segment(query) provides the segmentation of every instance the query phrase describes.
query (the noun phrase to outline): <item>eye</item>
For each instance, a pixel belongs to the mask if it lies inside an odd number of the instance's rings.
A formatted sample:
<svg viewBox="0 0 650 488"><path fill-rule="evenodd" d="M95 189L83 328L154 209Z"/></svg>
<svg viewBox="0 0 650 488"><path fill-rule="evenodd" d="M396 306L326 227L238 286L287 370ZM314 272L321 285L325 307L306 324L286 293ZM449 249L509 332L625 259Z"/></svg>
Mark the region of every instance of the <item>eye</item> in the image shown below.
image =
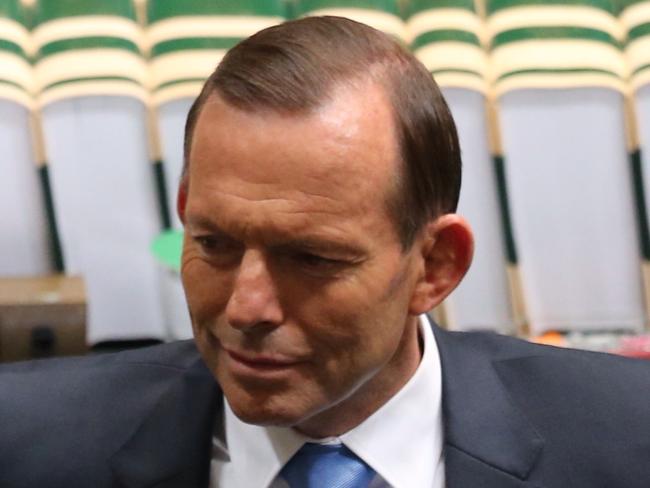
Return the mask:
<svg viewBox="0 0 650 488"><path fill-rule="evenodd" d="M197 244L205 251L209 251L213 250L217 248L219 243L217 239L211 236L197 236L193 238Z"/></svg>
<svg viewBox="0 0 650 488"><path fill-rule="evenodd" d="M343 261L322 256L307 252L299 252L294 255L294 260L305 267L323 270L334 270L343 267L346 263Z"/></svg>
<svg viewBox="0 0 650 488"><path fill-rule="evenodd" d="M241 246L231 239L212 235L199 235L192 238L198 245L203 253L209 256L215 256L235 253L241 251Z"/></svg>

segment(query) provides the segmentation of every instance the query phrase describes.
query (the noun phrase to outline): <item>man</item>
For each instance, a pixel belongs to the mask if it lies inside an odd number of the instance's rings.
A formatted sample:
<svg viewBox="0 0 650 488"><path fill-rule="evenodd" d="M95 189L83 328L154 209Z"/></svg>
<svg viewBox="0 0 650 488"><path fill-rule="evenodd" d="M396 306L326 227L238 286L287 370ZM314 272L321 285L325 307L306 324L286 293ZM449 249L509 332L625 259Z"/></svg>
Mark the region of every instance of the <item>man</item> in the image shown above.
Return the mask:
<svg viewBox="0 0 650 488"><path fill-rule="evenodd" d="M469 226L455 211L460 183L460 155L453 121L431 76L407 51L379 32L348 20L324 17L294 21L262 31L232 49L208 81L187 117L185 154L186 164L178 196L178 212L185 225L182 274L197 345L185 342L114 355L4 366L0 382L0 487L183 487L380 486L440 488L647 487L650 479L650 368L646 363L605 355L548 348L490 334L452 334L430 326L424 315L456 287L470 264L473 243Z"/></svg>

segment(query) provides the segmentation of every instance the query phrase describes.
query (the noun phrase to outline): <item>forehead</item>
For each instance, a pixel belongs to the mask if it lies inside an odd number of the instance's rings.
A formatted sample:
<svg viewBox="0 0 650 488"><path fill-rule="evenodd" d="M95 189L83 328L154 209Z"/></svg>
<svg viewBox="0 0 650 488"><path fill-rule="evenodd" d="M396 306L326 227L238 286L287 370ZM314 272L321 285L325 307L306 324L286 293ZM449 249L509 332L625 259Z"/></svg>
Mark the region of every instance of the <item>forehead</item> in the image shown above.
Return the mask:
<svg viewBox="0 0 650 488"><path fill-rule="evenodd" d="M241 203L247 211L270 208L284 213L303 212L355 213L373 210L394 185L399 157L391 106L383 90L377 84L367 83L362 86L342 85L334 89L329 98L319 107L307 113L281 113L265 110L253 111L237 109L215 94L207 100L196 124L190 154L188 206L213 204L219 206Z"/></svg>

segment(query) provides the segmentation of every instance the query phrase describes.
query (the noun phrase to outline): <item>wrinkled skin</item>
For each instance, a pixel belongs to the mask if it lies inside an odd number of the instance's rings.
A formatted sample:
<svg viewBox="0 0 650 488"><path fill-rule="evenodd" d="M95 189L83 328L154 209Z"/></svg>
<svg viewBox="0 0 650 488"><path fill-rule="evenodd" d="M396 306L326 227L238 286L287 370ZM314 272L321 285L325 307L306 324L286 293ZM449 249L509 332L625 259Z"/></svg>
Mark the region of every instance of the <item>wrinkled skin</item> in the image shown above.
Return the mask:
<svg viewBox="0 0 650 488"><path fill-rule="evenodd" d="M387 401L413 374L420 360L416 315L436 305L455 285L469 262L456 266L444 260L460 254L436 246L464 235L453 215L434 222L419 235L411 249L403 250L385 202L395 185L399 156L390 106L382 89L369 82L362 86L340 85L318 110L303 114L240 111L214 94L203 108L196 125L190 157L189 185L179 192L179 212L186 227L181 271L198 348L236 415L250 424L292 426L314 437L339 434L351 429ZM460 275L447 279L446 269Z"/></svg>

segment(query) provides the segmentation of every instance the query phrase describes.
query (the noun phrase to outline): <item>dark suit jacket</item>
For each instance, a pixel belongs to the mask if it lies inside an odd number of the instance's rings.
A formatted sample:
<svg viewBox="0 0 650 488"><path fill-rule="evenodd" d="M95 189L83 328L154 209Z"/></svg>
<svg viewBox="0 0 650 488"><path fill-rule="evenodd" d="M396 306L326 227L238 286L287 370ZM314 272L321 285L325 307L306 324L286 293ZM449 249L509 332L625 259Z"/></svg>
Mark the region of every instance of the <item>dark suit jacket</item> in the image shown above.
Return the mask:
<svg viewBox="0 0 650 488"><path fill-rule="evenodd" d="M650 488L650 363L606 355L538 346L492 334L449 333L434 327L442 364L447 488ZM192 342L179 342L151 348L103 356L11 364L0 367L0 488L200 487L207 486L212 429L219 426L222 400L218 387L203 364Z"/></svg>

